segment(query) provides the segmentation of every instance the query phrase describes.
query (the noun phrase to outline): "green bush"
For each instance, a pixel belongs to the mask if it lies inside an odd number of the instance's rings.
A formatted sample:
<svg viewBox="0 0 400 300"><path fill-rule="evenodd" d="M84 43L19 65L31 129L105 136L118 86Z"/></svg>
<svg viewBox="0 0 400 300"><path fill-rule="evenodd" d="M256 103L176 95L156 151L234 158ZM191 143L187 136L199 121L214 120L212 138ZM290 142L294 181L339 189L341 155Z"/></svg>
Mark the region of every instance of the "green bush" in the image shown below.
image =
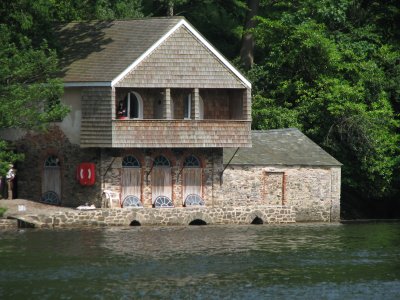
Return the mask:
<svg viewBox="0 0 400 300"><path fill-rule="evenodd" d="M1 207L0 208L0 217L3 217L4 214L7 210L7 208Z"/></svg>

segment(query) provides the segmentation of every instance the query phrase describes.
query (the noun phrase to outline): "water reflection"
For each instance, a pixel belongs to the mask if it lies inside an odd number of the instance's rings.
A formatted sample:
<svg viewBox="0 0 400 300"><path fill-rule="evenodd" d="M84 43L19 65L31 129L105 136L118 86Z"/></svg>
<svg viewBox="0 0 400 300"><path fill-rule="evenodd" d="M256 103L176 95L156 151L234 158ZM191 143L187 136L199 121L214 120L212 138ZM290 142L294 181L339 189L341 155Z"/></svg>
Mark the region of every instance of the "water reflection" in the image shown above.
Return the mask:
<svg viewBox="0 0 400 300"><path fill-rule="evenodd" d="M0 299L23 298L52 299L56 298L127 299L138 298L213 299L298 298L315 298L338 299L344 298L373 299L385 295L385 299L397 298L400 293L400 234L400 224L361 224L355 225L296 224L280 226L200 226L178 227L141 227L71 230L28 230L21 232L0 232Z"/></svg>

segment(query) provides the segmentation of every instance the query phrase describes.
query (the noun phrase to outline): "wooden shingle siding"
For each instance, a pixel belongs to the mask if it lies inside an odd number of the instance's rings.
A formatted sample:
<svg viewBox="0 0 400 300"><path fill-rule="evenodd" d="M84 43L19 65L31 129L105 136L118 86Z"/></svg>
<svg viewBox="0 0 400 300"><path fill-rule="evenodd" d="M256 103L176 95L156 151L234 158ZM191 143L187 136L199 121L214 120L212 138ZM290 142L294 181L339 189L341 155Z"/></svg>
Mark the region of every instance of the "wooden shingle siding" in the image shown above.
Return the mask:
<svg viewBox="0 0 400 300"><path fill-rule="evenodd" d="M85 88L82 92L82 118L80 143L81 147L107 147L111 146L112 136L112 126L111 122L112 116L112 98L113 93L111 88L96 88Z"/></svg>
<svg viewBox="0 0 400 300"><path fill-rule="evenodd" d="M201 120L197 121L191 120L129 120L113 120L113 140L112 147L118 147L125 148L129 147L142 148L179 148L183 147L200 148L223 147L251 147L251 131L250 127L251 123L249 121Z"/></svg>
<svg viewBox="0 0 400 300"><path fill-rule="evenodd" d="M246 88L240 79L230 70L212 53L201 43L186 28L181 27L156 49L142 62L135 68L122 80L115 85L118 87L127 87L131 86L142 87L193 88Z"/></svg>

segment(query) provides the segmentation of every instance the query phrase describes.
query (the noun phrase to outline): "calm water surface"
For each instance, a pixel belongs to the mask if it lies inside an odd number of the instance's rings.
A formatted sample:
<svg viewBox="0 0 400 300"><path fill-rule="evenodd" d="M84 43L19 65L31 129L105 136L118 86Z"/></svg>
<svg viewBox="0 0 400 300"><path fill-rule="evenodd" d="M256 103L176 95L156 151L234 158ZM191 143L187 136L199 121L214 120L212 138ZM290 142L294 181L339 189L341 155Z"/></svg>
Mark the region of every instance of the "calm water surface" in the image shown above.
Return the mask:
<svg viewBox="0 0 400 300"><path fill-rule="evenodd" d="M400 223L376 223L372 224L333 225L323 224L315 225L205 226L173 227L140 227L73 230L40 230L0 231L0 299L228 299L400 299Z"/></svg>

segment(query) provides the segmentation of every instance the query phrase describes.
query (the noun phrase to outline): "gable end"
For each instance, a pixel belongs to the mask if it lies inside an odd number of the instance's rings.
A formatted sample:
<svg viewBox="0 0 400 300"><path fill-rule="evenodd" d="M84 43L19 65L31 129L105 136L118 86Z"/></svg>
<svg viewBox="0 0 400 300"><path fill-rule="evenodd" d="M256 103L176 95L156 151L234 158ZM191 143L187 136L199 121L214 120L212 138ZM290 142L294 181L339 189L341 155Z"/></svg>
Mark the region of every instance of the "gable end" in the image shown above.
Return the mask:
<svg viewBox="0 0 400 300"><path fill-rule="evenodd" d="M250 88L251 84L217 51L192 27L183 20L167 34L137 60L118 77L113 81L113 85L117 87L128 87L132 86L141 87L158 87L181 88L193 87L202 88Z"/></svg>

